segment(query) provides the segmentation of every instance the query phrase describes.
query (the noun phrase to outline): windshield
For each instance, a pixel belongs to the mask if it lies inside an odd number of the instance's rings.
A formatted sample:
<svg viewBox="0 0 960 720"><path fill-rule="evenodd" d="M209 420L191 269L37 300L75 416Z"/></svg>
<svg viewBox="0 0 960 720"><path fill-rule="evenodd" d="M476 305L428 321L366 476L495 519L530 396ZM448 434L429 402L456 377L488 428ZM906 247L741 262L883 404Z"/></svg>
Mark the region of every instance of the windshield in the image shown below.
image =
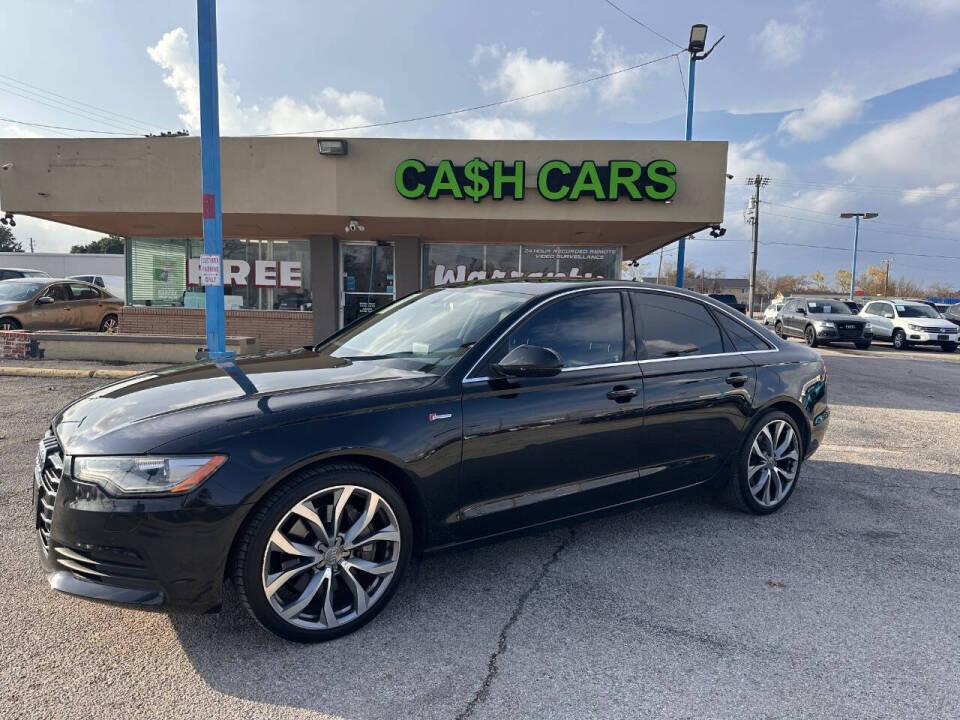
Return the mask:
<svg viewBox="0 0 960 720"><path fill-rule="evenodd" d="M0 302L20 302L30 299L44 287L45 283L0 282Z"/></svg>
<svg viewBox="0 0 960 720"><path fill-rule="evenodd" d="M23 277L49 277L48 273L42 271L30 270L24 270L19 272L21 272Z"/></svg>
<svg viewBox="0 0 960 720"><path fill-rule="evenodd" d="M851 310L847 305L839 301L821 300L815 301L807 301L806 304L807 311L810 313L833 314L850 314Z"/></svg>
<svg viewBox="0 0 960 720"><path fill-rule="evenodd" d="M899 317L906 318L932 318L939 319L939 315L934 309L927 305L926 304L897 304L896 307Z"/></svg>
<svg viewBox="0 0 960 720"><path fill-rule="evenodd" d="M377 312L317 349L334 357L358 361L387 359L401 361L402 368L428 372L444 371L452 365L500 321L529 299L528 295L477 287L447 288L419 293Z"/></svg>

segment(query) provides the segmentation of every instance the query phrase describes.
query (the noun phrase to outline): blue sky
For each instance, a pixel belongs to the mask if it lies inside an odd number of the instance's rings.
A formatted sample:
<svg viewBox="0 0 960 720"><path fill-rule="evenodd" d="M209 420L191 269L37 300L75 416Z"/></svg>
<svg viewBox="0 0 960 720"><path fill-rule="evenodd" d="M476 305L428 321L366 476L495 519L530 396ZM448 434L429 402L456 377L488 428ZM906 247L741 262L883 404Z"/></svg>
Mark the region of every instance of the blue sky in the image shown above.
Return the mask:
<svg viewBox="0 0 960 720"><path fill-rule="evenodd" d="M748 176L759 172L773 179L763 193L759 265L775 273L832 275L848 265L853 226L837 218L839 210L877 210L881 216L862 227L860 267L891 256L893 275L960 285L960 0L881 0L652 3L642 0L615 0L618 6L671 40L684 45L692 22L709 24L708 42L727 35L712 56L698 66L694 137L731 141L725 239L690 242L687 256L696 265L738 276L747 272L749 227L743 221ZM436 0L322 2L230 0L219 6L222 132L229 134L311 130L403 118L487 102L565 84L677 52L674 45L623 16L603 0L447 2ZM195 2L180 0L156 3L110 0L6 0L0 59L0 116L23 121L99 130L181 128L199 132L195 81ZM675 57L583 87L483 112L363 132L370 136L601 138L682 138L686 57L681 55L683 80ZM21 239L33 235L40 249L64 249L88 233L24 218L16 228ZM14 79L101 108L96 118L76 116L49 95L39 97ZM50 131L0 121L0 136L45 135Z"/></svg>

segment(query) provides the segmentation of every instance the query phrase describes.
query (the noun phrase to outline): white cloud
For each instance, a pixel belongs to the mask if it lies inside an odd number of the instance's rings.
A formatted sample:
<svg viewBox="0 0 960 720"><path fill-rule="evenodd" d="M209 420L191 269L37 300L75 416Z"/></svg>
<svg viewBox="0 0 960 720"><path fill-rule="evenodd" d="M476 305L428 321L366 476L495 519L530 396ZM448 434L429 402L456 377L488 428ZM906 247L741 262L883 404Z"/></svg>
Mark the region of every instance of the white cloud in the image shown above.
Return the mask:
<svg viewBox="0 0 960 720"><path fill-rule="evenodd" d="M596 91L601 101L609 103L628 100L650 80L652 74L660 77L667 73L677 72L673 66L673 60L633 71L619 73L596 84ZM600 74L616 72L656 58L654 54L629 54L620 46L612 44L608 41L604 28L600 26L592 39L590 55L592 61L599 66L591 69L591 74Z"/></svg>
<svg viewBox="0 0 960 720"><path fill-rule="evenodd" d="M461 130L467 139L523 140L534 139L538 137L533 124L527 121L509 119L497 117L477 117L475 118L455 118L452 122L453 128Z"/></svg>
<svg viewBox="0 0 960 720"><path fill-rule="evenodd" d="M43 137L43 135L30 127L11 123L8 123L0 128L0 137L13 138L36 138Z"/></svg>
<svg viewBox="0 0 960 720"><path fill-rule="evenodd" d="M803 26L799 24L782 23L774 19L770 19L761 31L751 36L750 41L751 45L760 49L766 57L770 58L775 64L788 65L798 62L803 55L807 38L807 32Z"/></svg>
<svg viewBox="0 0 960 720"><path fill-rule="evenodd" d="M886 4L900 7L936 17L944 16L950 14L960 12L960 0L886 0Z"/></svg>
<svg viewBox="0 0 960 720"><path fill-rule="evenodd" d="M839 152L826 158L826 164L833 169L861 177L882 178L886 185L914 182L928 184L955 181L960 163L960 95L932 104L899 120L891 122L859 138Z"/></svg>
<svg viewBox="0 0 960 720"><path fill-rule="evenodd" d="M500 59L500 64L494 76L480 82L487 91L496 90L502 92L505 98L529 95L545 90L570 84L578 79L577 74L569 63L561 60L551 60L545 57L531 58L524 47L504 53ZM582 87L532 98L516 104L521 111L530 114L547 112L576 103L589 92Z"/></svg>
<svg viewBox="0 0 960 720"><path fill-rule="evenodd" d="M16 215L16 226L12 230L16 238L21 244L25 250L29 251L29 243L31 236L34 241L34 251L39 252L69 252L71 246L77 244L84 244L105 236L104 232L96 232L48 220L20 215ZM29 266L28 255L24 256L23 266Z"/></svg>
<svg viewBox="0 0 960 720"><path fill-rule="evenodd" d="M333 88L325 88L313 102L304 102L285 96L275 99L265 108L244 104L234 84L226 75L226 68L221 64L219 68L219 92L221 133L225 135L305 131L311 134L318 129L350 127L372 123L385 117L385 105L381 98L362 91L342 92ZM174 90L181 112L179 116L186 128L195 134L200 128L199 90L197 65L189 46L187 33L179 27L164 34L157 44L147 49L149 57L164 70L164 83Z"/></svg>
<svg viewBox="0 0 960 720"><path fill-rule="evenodd" d="M729 173L735 176L734 184L741 184L746 178L758 174L783 178L788 169L786 164L771 157L764 148L767 137L756 137L744 143L733 142L729 143L727 168Z"/></svg>
<svg viewBox="0 0 960 720"><path fill-rule="evenodd" d="M851 95L824 89L808 106L789 114L782 119L778 127L778 132L788 134L793 140L808 141L821 139L830 131L860 116L864 104Z"/></svg>
<svg viewBox="0 0 960 720"><path fill-rule="evenodd" d="M935 201L944 202L947 208L955 208L960 207L959 195L960 197L960 183L954 182L945 182L935 186L922 186L909 189L904 192L901 198L901 203L905 205L917 205Z"/></svg>

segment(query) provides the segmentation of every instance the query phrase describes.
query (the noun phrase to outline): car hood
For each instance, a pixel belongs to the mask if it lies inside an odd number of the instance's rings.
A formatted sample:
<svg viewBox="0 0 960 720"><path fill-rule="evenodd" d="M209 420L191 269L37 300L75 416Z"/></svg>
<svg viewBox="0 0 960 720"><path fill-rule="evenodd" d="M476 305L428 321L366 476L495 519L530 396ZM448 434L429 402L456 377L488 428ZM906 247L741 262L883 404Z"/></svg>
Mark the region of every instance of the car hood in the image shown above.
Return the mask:
<svg viewBox="0 0 960 720"><path fill-rule="evenodd" d="M11 312L15 312L19 307L22 303L14 302L0 302L0 314Z"/></svg>
<svg viewBox="0 0 960 720"><path fill-rule="evenodd" d="M178 438L201 432L212 436L224 431L226 422L239 427L238 421L247 418L260 422L268 413L277 422L282 414L307 408L316 416L342 409L345 404L356 408L432 384L439 376L397 368L387 362L369 361L358 362L321 355L304 348L289 353L240 359L235 363L243 373L225 371L209 361L143 374L96 390L63 409L54 420L54 428L66 454L143 453Z"/></svg>
<svg viewBox="0 0 960 720"><path fill-rule="evenodd" d="M919 317L921 318L901 318L902 322L915 325L926 328L944 328L956 325L950 319L938 318Z"/></svg>
<svg viewBox="0 0 960 720"><path fill-rule="evenodd" d="M864 322L864 318L853 314L829 313L810 313L809 317L816 320L822 320L838 322L847 322L851 321Z"/></svg>

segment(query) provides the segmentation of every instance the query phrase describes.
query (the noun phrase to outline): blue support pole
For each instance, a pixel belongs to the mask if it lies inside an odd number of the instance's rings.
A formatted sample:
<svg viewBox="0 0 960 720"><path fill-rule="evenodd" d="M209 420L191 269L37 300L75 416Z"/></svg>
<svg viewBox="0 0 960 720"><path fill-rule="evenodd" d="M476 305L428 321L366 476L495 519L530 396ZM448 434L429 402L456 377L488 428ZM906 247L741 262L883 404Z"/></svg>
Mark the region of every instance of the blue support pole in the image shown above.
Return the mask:
<svg viewBox="0 0 960 720"><path fill-rule="evenodd" d="M856 266L860 219L860 215L855 215L855 239L853 251L851 274L851 281L849 293L849 299L853 301L855 288L856 274Z"/></svg>
<svg viewBox="0 0 960 720"><path fill-rule="evenodd" d="M695 67L696 58L695 53L691 52L689 62L687 108L685 138L688 142L692 138L694 99ZM685 243L686 238L684 237L678 241L677 274L676 286L682 288L683 286Z"/></svg>
<svg viewBox="0 0 960 720"><path fill-rule="evenodd" d="M202 213L203 223L204 254L216 256L220 264L220 283L205 285L205 302L206 336L209 357L214 360L229 360L234 354L225 350L225 326L222 251L221 173L218 92L216 17L216 0L197 0L199 80L201 122Z"/></svg>

